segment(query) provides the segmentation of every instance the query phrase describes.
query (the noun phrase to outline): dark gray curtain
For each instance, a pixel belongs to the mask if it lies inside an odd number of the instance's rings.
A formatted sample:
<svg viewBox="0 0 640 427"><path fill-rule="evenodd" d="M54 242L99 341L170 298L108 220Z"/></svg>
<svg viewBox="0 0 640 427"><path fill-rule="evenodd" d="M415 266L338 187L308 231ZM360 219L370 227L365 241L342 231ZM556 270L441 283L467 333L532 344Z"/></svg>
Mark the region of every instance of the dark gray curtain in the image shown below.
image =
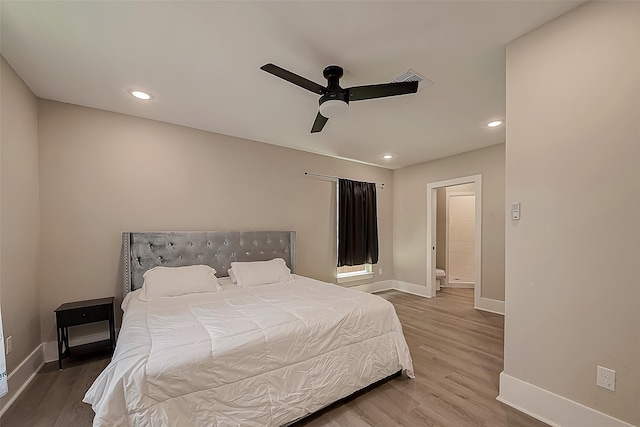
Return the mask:
<svg viewBox="0 0 640 427"><path fill-rule="evenodd" d="M378 262L378 237L377 218L376 185L372 183L360 182L343 179L338 179L339 202L338 229L338 266L349 266L369 263L374 264Z"/></svg>

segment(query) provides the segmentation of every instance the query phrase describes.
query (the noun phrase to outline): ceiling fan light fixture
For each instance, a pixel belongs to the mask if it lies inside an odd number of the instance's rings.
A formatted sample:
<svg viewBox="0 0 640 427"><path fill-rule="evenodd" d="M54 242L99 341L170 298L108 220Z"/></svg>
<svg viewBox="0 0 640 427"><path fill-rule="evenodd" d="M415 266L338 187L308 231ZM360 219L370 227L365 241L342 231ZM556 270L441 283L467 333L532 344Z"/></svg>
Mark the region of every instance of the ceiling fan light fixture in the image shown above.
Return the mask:
<svg viewBox="0 0 640 427"><path fill-rule="evenodd" d="M320 114L327 118L333 118L342 116L347 113L348 108L348 104L341 100L327 100L321 104L319 108Z"/></svg>

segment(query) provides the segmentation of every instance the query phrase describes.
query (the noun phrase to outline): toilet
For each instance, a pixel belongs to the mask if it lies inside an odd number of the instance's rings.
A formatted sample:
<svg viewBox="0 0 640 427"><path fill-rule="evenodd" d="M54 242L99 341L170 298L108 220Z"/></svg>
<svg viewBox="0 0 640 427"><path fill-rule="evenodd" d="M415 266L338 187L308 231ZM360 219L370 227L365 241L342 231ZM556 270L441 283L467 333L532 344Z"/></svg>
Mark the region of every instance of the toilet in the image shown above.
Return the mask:
<svg viewBox="0 0 640 427"><path fill-rule="evenodd" d="M444 287L443 279L447 276L446 275L445 270L436 268L436 274L435 272L436 282L436 290L440 290L441 286Z"/></svg>

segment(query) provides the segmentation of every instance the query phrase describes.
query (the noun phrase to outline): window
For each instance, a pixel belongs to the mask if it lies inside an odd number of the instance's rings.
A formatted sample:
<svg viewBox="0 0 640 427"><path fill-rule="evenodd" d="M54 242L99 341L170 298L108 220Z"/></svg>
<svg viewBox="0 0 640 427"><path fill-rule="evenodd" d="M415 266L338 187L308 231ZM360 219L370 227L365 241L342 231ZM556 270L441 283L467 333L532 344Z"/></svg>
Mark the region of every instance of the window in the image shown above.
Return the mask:
<svg viewBox="0 0 640 427"><path fill-rule="evenodd" d="M347 266L337 267L337 279L338 283L343 283L353 281L369 279L373 276L372 264L360 264L362 265Z"/></svg>
<svg viewBox="0 0 640 427"><path fill-rule="evenodd" d="M378 244L376 187L375 183L371 183L352 181L340 178L338 182L337 189L337 278L338 283L373 278L372 265L378 262Z"/></svg>

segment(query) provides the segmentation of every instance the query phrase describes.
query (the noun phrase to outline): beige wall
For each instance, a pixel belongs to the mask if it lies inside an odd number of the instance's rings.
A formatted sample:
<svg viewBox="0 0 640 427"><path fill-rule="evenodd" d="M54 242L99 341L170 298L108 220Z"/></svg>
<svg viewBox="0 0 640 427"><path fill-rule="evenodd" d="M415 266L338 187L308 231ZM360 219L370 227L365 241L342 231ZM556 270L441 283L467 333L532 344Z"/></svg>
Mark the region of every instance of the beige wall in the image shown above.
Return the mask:
<svg viewBox="0 0 640 427"><path fill-rule="evenodd" d="M507 223L505 367L506 374L635 425L640 425L640 288L637 275L640 205L640 2L592 2L579 8L510 43L507 49L507 202L521 202L521 221ZM616 370L616 390L612 392L595 385L597 364Z"/></svg>
<svg viewBox="0 0 640 427"><path fill-rule="evenodd" d="M427 207L427 185L430 183L478 174L482 175L482 297L504 301L504 185L504 144L498 144L490 147L397 170L393 174L394 184L393 205L394 229L393 233L394 245L394 279L426 286L427 245L426 241L427 227L426 211Z"/></svg>
<svg viewBox="0 0 640 427"><path fill-rule="evenodd" d="M335 183L304 177L306 171L385 183L385 189L378 192L380 251L379 267L383 267L383 275L374 274L373 282L393 278L392 249L392 171L384 169L154 121L51 101L40 101L40 168L42 236L41 305L43 341L53 341L55 336L53 309L61 302L112 295L121 298L121 259L120 240L122 231L169 230L248 230L291 229L297 231L297 273L327 281L335 281L336 252L335 233Z"/></svg>
<svg viewBox="0 0 640 427"><path fill-rule="evenodd" d="M0 296L4 337L13 336L13 351L7 355L7 372L11 373L28 355L40 345L40 324L38 271L40 247L39 227L38 144L37 99L4 58L0 57L1 67L0 82L1 100L0 211Z"/></svg>

